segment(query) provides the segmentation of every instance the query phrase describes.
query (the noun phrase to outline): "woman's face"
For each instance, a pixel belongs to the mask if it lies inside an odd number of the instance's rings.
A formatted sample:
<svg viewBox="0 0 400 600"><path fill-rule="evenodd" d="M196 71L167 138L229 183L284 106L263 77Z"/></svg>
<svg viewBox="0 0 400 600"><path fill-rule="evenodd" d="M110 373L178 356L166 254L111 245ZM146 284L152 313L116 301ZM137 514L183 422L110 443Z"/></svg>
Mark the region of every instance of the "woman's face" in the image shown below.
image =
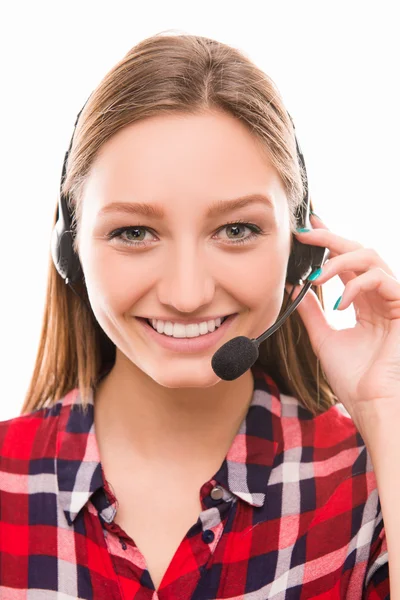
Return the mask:
<svg viewBox="0 0 400 600"><path fill-rule="evenodd" d="M208 387L220 381L211 366L212 355L228 340L241 335L254 339L275 322L282 304L291 237L287 202L282 182L274 169L261 151L257 141L240 121L225 113L216 111L193 115L159 115L125 127L103 145L92 167L83 195L82 218L79 228L79 253L91 305L97 320L123 358L164 387ZM165 334L151 335L137 317L162 318L174 322L190 322L237 313L236 317L219 340L209 348L193 352L173 351L162 346L157 339ZM251 195L265 196L271 200L255 201L239 208L222 211L232 200ZM163 211L162 217L132 211L136 202ZM131 227L117 238L107 239L108 234L121 227ZM238 221L253 224L265 234L252 236L252 229ZM131 210L113 209L112 203L122 203Z"/></svg>

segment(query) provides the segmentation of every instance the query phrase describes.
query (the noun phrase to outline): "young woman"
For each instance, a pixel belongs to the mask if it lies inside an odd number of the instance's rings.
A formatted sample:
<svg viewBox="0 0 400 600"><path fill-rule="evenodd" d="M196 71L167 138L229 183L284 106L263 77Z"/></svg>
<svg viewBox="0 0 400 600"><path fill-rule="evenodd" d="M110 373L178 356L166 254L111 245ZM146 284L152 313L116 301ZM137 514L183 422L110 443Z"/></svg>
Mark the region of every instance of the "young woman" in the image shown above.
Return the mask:
<svg viewBox="0 0 400 600"><path fill-rule="evenodd" d="M62 259L51 260L41 340L34 372L21 415L1 424L0 596L5 599L46 598L182 600L318 598L379 599L400 597L400 522L397 516L400 407L400 283L376 252L330 231L315 215L311 217L312 231L299 233L297 216L307 182L296 152L294 127L273 82L238 50L205 37L161 34L140 42L104 77L79 116L61 187L70 214L54 215L72 223L70 243L81 270L80 278L65 277ZM230 380L218 377L210 362L217 349L237 335L255 339L275 323L286 307L290 291L288 264L307 245L330 249L330 259L294 313L260 345L257 361L241 375ZM339 310L354 304L358 324L353 329L334 330L325 317L321 285L337 274L345 285Z"/></svg>

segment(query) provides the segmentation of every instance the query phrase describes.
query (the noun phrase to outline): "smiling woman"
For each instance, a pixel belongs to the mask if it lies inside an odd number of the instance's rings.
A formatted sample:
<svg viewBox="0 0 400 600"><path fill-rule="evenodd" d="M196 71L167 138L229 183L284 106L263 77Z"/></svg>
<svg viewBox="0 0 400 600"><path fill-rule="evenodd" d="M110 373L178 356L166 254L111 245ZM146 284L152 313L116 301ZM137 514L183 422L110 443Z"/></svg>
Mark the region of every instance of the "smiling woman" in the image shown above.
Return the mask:
<svg viewBox="0 0 400 600"><path fill-rule="evenodd" d="M290 252L291 235L285 191L279 176L242 122L223 111L215 109L187 115L164 114L146 118L120 130L104 144L86 180L76 242L85 277L85 284L96 319L110 339L119 339L113 372L115 377L119 369L118 348L123 348L126 355L165 390L173 388L175 397L188 395L184 388L207 386L218 381L210 366L210 351L229 337L242 334L259 335L260 323L274 322L282 304L284 277ZM125 315L149 318L172 323L210 320L212 316L233 315L237 316L213 335L184 342L154 334L152 329L135 327L137 321L126 322ZM123 198L126 210L105 210L110 198ZM140 209L132 203L127 217L126 198L141 199ZM249 370L240 383L249 393L251 374ZM211 392L219 396L227 385L221 382ZM181 350L181 354L165 354L165 349ZM148 173L157 169L157 178L148 179ZM268 263L269 267L261 281L259 275ZM177 174L171 177L175 165L180 165ZM188 145L187 138L196 139L196 144ZM135 285L125 284L135 276Z"/></svg>
<svg viewBox="0 0 400 600"><path fill-rule="evenodd" d="M389 587L387 548L376 483L365 444L320 370L306 329L296 310L261 346L258 361L235 380L221 380L211 366L212 355L226 342L242 337L256 338L286 311L290 267L308 252L294 236L308 186L298 155L293 125L274 82L238 50L206 37L158 35L140 42L104 77L81 111L62 175L60 212L57 205L43 327L35 367L20 417L1 424L0 597L55 597L106 600L111 598L196 600L287 598L388 598ZM310 291L323 312L322 288L314 284Z"/></svg>

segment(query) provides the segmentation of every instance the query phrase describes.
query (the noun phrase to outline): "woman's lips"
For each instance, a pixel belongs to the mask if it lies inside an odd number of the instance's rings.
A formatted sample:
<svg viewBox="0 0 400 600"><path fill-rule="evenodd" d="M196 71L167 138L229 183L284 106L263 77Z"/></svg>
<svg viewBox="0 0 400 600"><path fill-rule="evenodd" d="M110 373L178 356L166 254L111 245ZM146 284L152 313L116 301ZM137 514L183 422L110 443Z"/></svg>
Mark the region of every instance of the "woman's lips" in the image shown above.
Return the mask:
<svg viewBox="0 0 400 600"><path fill-rule="evenodd" d="M231 325L235 320L239 313L235 314L228 316L222 324L212 332L192 338L176 338L159 333L143 318L136 318L137 321L141 323L149 337L164 348L174 352L183 353L192 353L204 351L214 346L224 337Z"/></svg>

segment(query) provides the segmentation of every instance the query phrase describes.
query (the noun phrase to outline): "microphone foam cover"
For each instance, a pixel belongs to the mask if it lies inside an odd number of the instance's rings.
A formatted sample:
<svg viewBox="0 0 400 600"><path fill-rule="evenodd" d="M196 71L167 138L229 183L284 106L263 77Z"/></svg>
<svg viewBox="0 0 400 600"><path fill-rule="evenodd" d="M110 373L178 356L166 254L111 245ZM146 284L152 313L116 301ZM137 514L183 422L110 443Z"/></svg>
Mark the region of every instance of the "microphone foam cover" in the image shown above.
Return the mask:
<svg viewBox="0 0 400 600"><path fill-rule="evenodd" d="M256 340L251 340L247 337L243 336L239 336L230 340L218 349L213 356L211 361L212 367L217 376L224 380L233 380L239 377L247 371L252 366L259 356L258 344Z"/></svg>

